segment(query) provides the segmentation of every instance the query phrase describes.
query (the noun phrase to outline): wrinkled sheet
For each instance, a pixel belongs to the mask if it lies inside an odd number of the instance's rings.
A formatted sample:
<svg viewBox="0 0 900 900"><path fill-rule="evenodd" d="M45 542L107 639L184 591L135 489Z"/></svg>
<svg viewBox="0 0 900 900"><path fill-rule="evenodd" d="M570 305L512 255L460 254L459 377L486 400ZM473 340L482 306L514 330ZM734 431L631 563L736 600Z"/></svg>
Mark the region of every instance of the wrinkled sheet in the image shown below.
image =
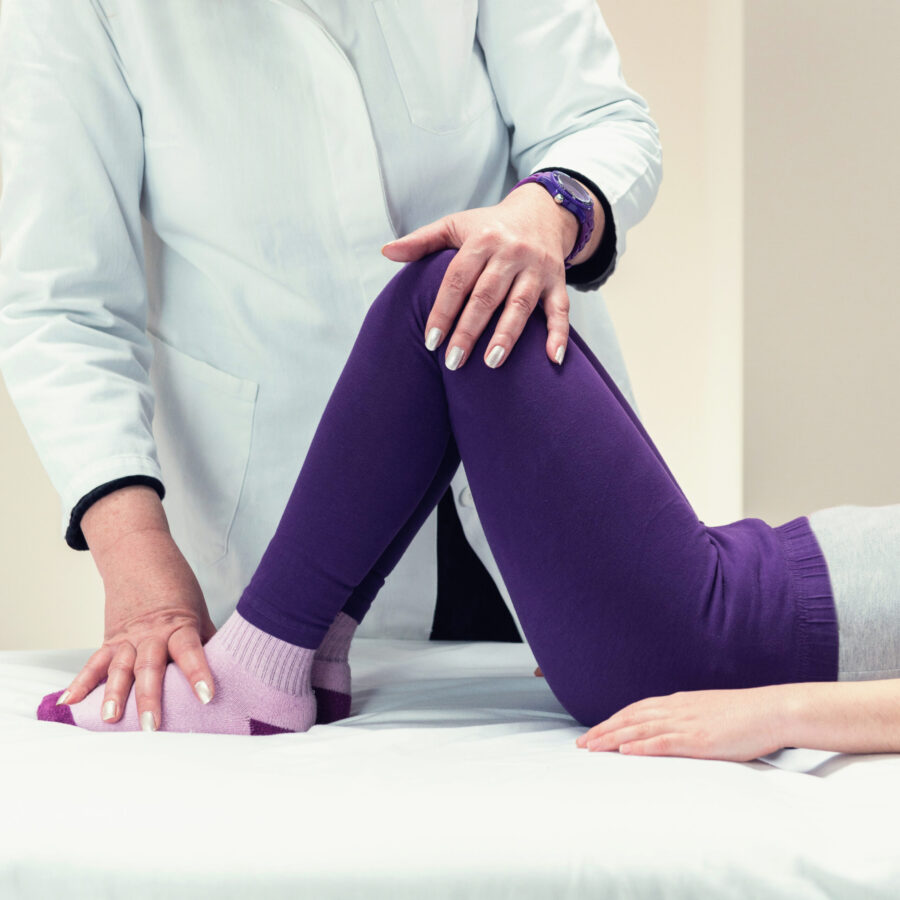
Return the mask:
<svg viewBox="0 0 900 900"><path fill-rule="evenodd" d="M352 649L354 696L351 718L301 734L250 737L157 733L101 734L34 718L40 697L66 685L93 650L0 651L0 897L5 898L290 898L541 898L673 898L724 897L892 899L900 895L900 861L896 832L900 754L850 756L797 749L747 763L596 753L575 749L574 740L583 730L558 705L542 679L532 677L534 659L527 646L516 644L356 639Z"/></svg>

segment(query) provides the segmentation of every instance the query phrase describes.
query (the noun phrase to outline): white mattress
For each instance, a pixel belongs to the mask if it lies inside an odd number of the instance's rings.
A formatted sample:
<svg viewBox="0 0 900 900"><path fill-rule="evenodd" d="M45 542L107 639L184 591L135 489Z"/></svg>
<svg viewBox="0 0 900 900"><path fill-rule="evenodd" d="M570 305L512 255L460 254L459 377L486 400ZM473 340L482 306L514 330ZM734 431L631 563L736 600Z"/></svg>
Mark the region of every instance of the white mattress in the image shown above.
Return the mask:
<svg viewBox="0 0 900 900"><path fill-rule="evenodd" d="M41 696L66 685L92 651L0 651L0 897L7 898L349 898L690 898L707 897L893 899L900 895L900 863L896 827L900 755L847 756L784 750L773 761L809 774L754 761L749 763L588 753L573 746L582 730L563 712L542 680L532 677L534 659L525 645L356 639L351 655L355 688L351 719L302 734L250 737L158 733L100 734L34 718Z"/></svg>

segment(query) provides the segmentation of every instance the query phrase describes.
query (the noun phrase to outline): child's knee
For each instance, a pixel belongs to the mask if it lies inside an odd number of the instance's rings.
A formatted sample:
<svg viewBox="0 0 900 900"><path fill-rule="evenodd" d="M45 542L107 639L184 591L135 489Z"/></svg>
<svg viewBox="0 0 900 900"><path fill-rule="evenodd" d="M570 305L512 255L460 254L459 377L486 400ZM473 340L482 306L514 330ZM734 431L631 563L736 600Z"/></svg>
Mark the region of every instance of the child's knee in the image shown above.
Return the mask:
<svg viewBox="0 0 900 900"><path fill-rule="evenodd" d="M418 324L423 328L433 306L450 263L458 251L456 248L446 248L426 255L418 260L407 263L393 277L378 297L398 307L404 312L412 305Z"/></svg>

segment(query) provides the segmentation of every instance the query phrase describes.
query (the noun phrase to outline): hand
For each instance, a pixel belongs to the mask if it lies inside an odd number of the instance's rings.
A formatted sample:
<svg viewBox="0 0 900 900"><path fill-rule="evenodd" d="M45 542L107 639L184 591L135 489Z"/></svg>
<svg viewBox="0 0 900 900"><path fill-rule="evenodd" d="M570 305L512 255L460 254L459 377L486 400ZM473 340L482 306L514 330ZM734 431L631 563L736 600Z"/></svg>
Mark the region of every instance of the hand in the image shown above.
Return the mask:
<svg viewBox="0 0 900 900"><path fill-rule="evenodd" d="M578 738L575 743L590 750L615 750L636 755L680 756L737 761L749 761L773 752L785 746L780 737L782 717L782 684L745 689L676 692L667 696L646 698L625 707Z"/></svg>
<svg viewBox="0 0 900 900"><path fill-rule="evenodd" d="M503 354L493 367L504 363L542 295L548 330L546 352L551 361L561 364L569 334L569 299L566 291L564 258L571 252L578 235L578 221L572 213L556 203L545 188L534 182L512 190L500 204L451 214L384 246L381 253L396 261L411 261L446 247L461 248L448 266L426 324L424 339L435 326L442 332L438 347L460 314L447 348L459 347L463 352L456 369L464 363L497 307L506 299L506 305L485 351L485 364L496 347L503 347ZM588 245L578 254L587 258L599 244L604 226L603 207L595 197L595 228Z"/></svg>
<svg viewBox="0 0 900 900"><path fill-rule="evenodd" d="M170 655L193 686L199 702L205 701L198 681L207 683L210 700L215 692L213 677L201 645L217 632L208 612L199 582L168 531L166 520L155 491L143 487L125 488L101 499L88 510L83 521L83 529L103 580L106 595L104 644L89 659L67 690L70 692L67 703L81 702L105 676L104 706L110 700L115 702L115 714L105 719L111 722L120 720L133 683L139 718L143 712L151 711L157 728L161 720L161 686ZM149 508L139 512L122 504L129 499L158 506L158 512ZM118 514L108 518L102 533L95 508ZM129 530L143 512L143 527ZM147 509L157 518L148 526ZM88 515L94 517L91 531L88 530ZM123 532L111 538L117 525Z"/></svg>

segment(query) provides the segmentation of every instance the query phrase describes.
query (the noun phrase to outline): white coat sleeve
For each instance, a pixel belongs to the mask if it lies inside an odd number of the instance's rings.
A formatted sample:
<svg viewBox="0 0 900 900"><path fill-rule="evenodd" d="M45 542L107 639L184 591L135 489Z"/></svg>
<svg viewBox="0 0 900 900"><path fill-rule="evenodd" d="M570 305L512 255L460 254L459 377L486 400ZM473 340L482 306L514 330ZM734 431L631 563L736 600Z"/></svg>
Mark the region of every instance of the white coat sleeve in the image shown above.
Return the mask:
<svg viewBox="0 0 900 900"><path fill-rule="evenodd" d="M139 205L143 173L142 121L99 6L94 0L3 0L0 10L0 159L3 181L0 197L0 372L35 449L62 501L61 532L65 535L70 514L79 499L99 485L126 475L162 479L151 427L154 404L149 372L153 351L146 333L147 299Z"/></svg>
<svg viewBox="0 0 900 900"><path fill-rule="evenodd" d="M611 206L616 238L615 256L608 270L592 283L572 285L580 290L596 290L606 281L625 250L627 231L645 217L656 197L662 177L662 153L658 130L645 99L625 84L617 48L595 0L480 0L476 32L502 115L511 132L511 159L520 179L542 168L570 169L584 174L602 191Z"/></svg>

